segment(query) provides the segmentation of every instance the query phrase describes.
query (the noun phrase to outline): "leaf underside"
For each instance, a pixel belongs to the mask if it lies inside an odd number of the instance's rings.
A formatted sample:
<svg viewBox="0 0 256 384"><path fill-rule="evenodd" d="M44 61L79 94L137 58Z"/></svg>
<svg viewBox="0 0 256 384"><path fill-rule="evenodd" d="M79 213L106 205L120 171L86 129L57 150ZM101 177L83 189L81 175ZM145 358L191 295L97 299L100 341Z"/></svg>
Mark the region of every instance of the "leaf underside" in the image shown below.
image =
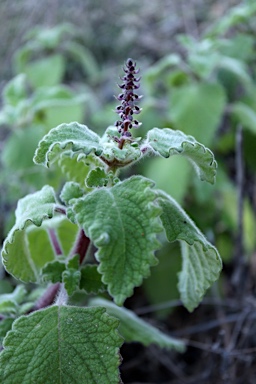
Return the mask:
<svg viewBox="0 0 256 384"><path fill-rule="evenodd" d="M178 286L182 300L187 309L191 311L198 306L207 289L218 279L222 266L222 262L219 254L216 248L211 244L207 240L194 223L176 201L162 191L158 191L159 203L163 211L161 217L168 241L172 242L176 240L180 240L182 244L181 250L182 252L182 270L179 275L179 281Z"/></svg>
<svg viewBox="0 0 256 384"><path fill-rule="evenodd" d="M163 157L167 158L173 155L181 155L187 157L194 167L200 178L212 184L215 182L215 179L217 164L211 151L203 145L199 143L191 136L186 136L183 132L166 128L162 129L154 128L147 133L146 146L150 146L155 153Z"/></svg>
<svg viewBox="0 0 256 384"><path fill-rule="evenodd" d="M101 306L106 308L108 314L117 318L120 320L119 332L124 338L126 342L139 342L146 346L147 346L153 343L163 348L173 349L181 352L185 352L185 346L183 342L177 339L173 338L162 332L155 327L151 325L147 322L140 318L133 312L123 307L118 307L112 302L100 298L96 298L89 301L89 306Z"/></svg>
<svg viewBox="0 0 256 384"><path fill-rule="evenodd" d="M34 158L34 162L37 164L41 164L47 167L49 167L51 160L53 160L56 154L56 150L61 149L61 150L65 149L74 154L78 152L88 155L92 152L99 156L102 152L103 149L100 143L100 137L94 132L90 130L87 126L75 122L67 124L62 124L55 128L54 128L46 135L43 138L39 143Z"/></svg>
<svg viewBox="0 0 256 384"><path fill-rule="evenodd" d="M27 316L22 316L14 322L12 329L6 337L3 344L4 348L0 356L0 374L1 382L6 384L21 383L54 384L87 383L92 384L120 384L118 368L120 361L118 350L123 342L117 332L118 320L107 315L104 308L85 308L62 306L53 306L46 309L35 312Z"/></svg>

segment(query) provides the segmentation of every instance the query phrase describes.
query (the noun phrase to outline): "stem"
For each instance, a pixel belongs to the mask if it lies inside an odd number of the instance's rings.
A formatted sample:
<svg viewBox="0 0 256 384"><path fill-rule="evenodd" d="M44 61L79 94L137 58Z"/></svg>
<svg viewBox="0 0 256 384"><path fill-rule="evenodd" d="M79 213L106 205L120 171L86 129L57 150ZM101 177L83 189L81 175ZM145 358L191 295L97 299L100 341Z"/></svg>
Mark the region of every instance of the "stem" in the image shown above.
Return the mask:
<svg viewBox="0 0 256 384"><path fill-rule="evenodd" d="M39 310L46 307L50 305L54 302L56 296L61 286L61 283L57 283L50 285L44 293L38 300L35 304L33 308L30 309L29 313L34 311Z"/></svg>
<svg viewBox="0 0 256 384"><path fill-rule="evenodd" d="M70 253L69 258L70 258L76 254L78 254L80 258L79 259L81 265L85 257L87 251L90 244L90 240L85 234L83 230L84 229L80 229L75 243L73 248Z"/></svg>
<svg viewBox="0 0 256 384"><path fill-rule="evenodd" d="M61 245L57 236L56 233L55 229L51 228L47 230L53 247L56 255L58 256L63 254L63 252L61 248Z"/></svg>
<svg viewBox="0 0 256 384"><path fill-rule="evenodd" d="M60 205L56 205L54 209L56 213L60 213L66 215L66 209L65 207Z"/></svg>

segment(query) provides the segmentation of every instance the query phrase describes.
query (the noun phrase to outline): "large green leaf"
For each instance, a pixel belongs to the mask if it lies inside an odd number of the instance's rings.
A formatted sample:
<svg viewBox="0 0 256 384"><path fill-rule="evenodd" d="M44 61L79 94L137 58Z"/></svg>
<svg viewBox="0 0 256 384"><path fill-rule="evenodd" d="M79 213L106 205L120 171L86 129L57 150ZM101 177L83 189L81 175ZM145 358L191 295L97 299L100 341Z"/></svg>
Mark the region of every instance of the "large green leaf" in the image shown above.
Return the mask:
<svg viewBox="0 0 256 384"><path fill-rule="evenodd" d="M200 142L206 145L211 145L215 132L219 125L223 114L226 102L226 96L224 90L221 85L209 83L194 83L173 89L171 96L170 115L171 119L174 123L176 128L194 136Z"/></svg>
<svg viewBox="0 0 256 384"><path fill-rule="evenodd" d="M54 208L56 204L55 195L53 188L49 186L45 186L39 191L28 195L19 201L15 214L16 216L16 223L9 233L3 245L2 256L4 265L7 271L20 280L33 282L38 281L38 266L36 261L31 256L27 236L31 226L33 224L39 228L44 220L52 217L54 212ZM46 261L51 261L51 257L45 254L45 258L41 255L37 255L37 258L43 258L37 262L40 264Z"/></svg>
<svg viewBox="0 0 256 384"><path fill-rule="evenodd" d="M120 361L118 350L122 343L121 337L117 334L118 321L106 314L104 308L85 308L62 306L53 306L46 309L34 312L28 316L22 316L14 322L12 329L8 334L3 343L4 348L0 356L1 369L0 374L1 382L6 384L23 383L52 384L68 384L73 383L96 384L120 384L118 368Z"/></svg>
<svg viewBox="0 0 256 384"><path fill-rule="evenodd" d="M219 276L222 266L222 262L219 254L214 246L210 244L194 223L174 199L163 192L159 190L159 203L162 208L163 212L161 216L162 222L166 232L167 239L171 242L179 239L182 243L182 270L179 275L179 282L178 286L182 300L187 309L191 311L199 304L206 291Z"/></svg>
<svg viewBox="0 0 256 384"><path fill-rule="evenodd" d="M149 275L150 266L154 265L158 262L154 255L154 251L160 246L156 238L156 233L161 230L160 222L158 217L161 211L155 203L155 193L151 189L152 185L152 181L139 176L135 176L117 184L111 188L102 188L94 191L79 199L73 205L76 221L84 230L86 234L94 243L98 249L96 256L100 263L98 270L103 276L103 282L108 285L109 293L114 297L116 304L121 305L127 297L131 295L135 286L139 286L142 282L143 278Z"/></svg>
<svg viewBox="0 0 256 384"><path fill-rule="evenodd" d="M142 319L138 317L135 313L123 307L119 307L110 301L104 299L96 298L89 301L89 305L99 307L97 306L105 307L107 311L110 315L115 317L120 320L119 332L124 338L126 342L139 342L146 346L147 346L153 343L163 348L174 349L182 353L185 349L184 343L180 340L173 338L162 332Z"/></svg>
<svg viewBox="0 0 256 384"><path fill-rule="evenodd" d="M167 128L162 129L154 128L148 132L146 143L145 141L144 145L146 150L149 146L153 151L153 152L163 157L167 158L173 155L183 155L189 159L202 180L208 181L213 184L215 179L217 164L211 151L203 145L199 143L191 136L186 136L183 132L174 130Z"/></svg>
<svg viewBox="0 0 256 384"><path fill-rule="evenodd" d="M99 136L84 125L75 122L68 124L62 124L55 128L54 128L40 141L34 157L34 161L35 163L44 165L48 168L52 158L56 155L55 150L54 152L55 147L62 149L67 149L71 150L75 153L77 152L81 152L87 155L93 152L97 155L100 155L103 149L99 142L100 138Z"/></svg>

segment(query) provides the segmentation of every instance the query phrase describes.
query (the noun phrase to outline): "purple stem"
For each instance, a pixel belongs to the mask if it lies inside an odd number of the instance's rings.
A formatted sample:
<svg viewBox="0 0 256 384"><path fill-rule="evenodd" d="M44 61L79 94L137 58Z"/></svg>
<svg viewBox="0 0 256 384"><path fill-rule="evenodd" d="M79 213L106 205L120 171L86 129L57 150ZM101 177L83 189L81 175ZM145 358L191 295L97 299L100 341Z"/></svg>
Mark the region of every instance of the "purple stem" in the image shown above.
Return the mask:
<svg viewBox="0 0 256 384"><path fill-rule="evenodd" d="M44 308L50 305L54 302L56 296L61 286L61 283L58 282L49 286L42 296L42 297L39 298L33 307L34 308L31 308L29 312L33 312L40 309Z"/></svg>
<svg viewBox="0 0 256 384"><path fill-rule="evenodd" d="M55 229L51 228L47 230L52 244L55 252L57 256L62 255L63 253L58 237L57 237Z"/></svg>
<svg viewBox="0 0 256 384"><path fill-rule="evenodd" d="M69 257L71 257L78 253L80 263L81 265L84 259L90 243L90 239L86 236L83 230L84 229L80 229L75 243L73 248L70 253Z"/></svg>

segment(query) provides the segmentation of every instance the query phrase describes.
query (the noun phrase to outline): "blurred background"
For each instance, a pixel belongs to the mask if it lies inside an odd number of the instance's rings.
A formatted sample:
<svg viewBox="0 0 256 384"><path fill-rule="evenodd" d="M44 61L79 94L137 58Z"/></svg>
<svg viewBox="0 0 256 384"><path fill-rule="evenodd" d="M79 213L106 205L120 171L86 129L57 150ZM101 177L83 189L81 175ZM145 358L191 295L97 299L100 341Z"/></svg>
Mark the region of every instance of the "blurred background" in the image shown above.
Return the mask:
<svg viewBox="0 0 256 384"><path fill-rule="evenodd" d="M147 348L134 344L124 346L121 351L123 356L122 375L124 383L256 383L256 309L255 288L256 266L256 180L255 176L256 164L256 5L254 1L214 0L125 0L47 0L40 2L33 0L0 0L0 93L0 237L4 239L14 220L14 212L18 199L48 183L58 190L69 177L68 164L57 164L56 169L46 170L34 165L32 159L38 141L52 128L64 122L79 121L100 134L118 118L113 111L117 103L112 95L118 94L117 84L122 73L122 65L129 56L135 60L142 76L140 93L144 96L140 104L143 110L139 117L143 124L137 135L142 136L153 127L178 129L195 138L214 152L218 165L217 181L214 186L201 182L186 159L174 156L170 159L149 159L122 175L139 172L155 181L157 186L170 194L182 205L205 235L218 249L224 261L223 275L192 315L181 306L177 289L177 274L181 267L179 244L167 244L158 252L159 266L152 268L152 274L127 302L127 306L166 332L186 340L189 348L182 356L152 347ZM14 282L2 271L1 294L13 291Z"/></svg>

